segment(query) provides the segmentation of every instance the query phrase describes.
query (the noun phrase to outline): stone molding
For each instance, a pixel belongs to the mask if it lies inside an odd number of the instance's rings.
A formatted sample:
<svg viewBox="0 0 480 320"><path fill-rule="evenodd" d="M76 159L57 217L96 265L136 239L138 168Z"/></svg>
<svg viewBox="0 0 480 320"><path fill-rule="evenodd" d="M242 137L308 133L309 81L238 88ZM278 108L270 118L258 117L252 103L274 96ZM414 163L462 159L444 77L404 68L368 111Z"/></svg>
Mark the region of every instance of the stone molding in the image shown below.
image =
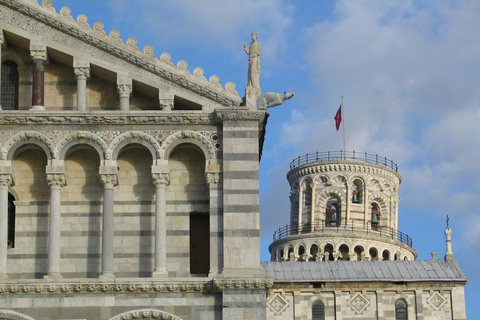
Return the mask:
<svg viewBox="0 0 480 320"><path fill-rule="evenodd" d="M193 74L189 72L185 61L179 61L176 67L170 62L171 56L167 53L162 54L159 59L153 54L154 48L150 45L145 46L143 52L138 49L136 39L132 37L124 43L120 37L119 30L113 30L107 35L102 22L97 22L90 28L87 15L80 14L75 22L72 17L70 8L66 7L61 8L60 13L56 13L51 1L44 1L43 6L35 5L36 0L30 6L19 0L0 0L1 3L15 10L7 16L16 16L8 22L22 29L29 27L28 31L36 35L53 41L57 39L52 31L42 28L36 28L27 24L23 15L34 19L50 27L103 51L146 71L178 85L225 106L240 106L242 100L235 89L235 85L232 81L226 84L224 90L218 83L218 76L212 76L208 82L203 75L203 70L195 70ZM91 49L89 53L93 54Z"/></svg>
<svg viewBox="0 0 480 320"><path fill-rule="evenodd" d="M12 311L6 310L0 310L0 319L4 319L23 320L34 320L34 319L26 315Z"/></svg>
<svg viewBox="0 0 480 320"><path fill-rule="evenodd" d="M79 125L83 124L90 125L121 125L142 124L147 125L170 124L192 124L211 125L215 124L213 114L201 115L197 116L176 114L162 115L145 113L145 115L115 115L114 113L93 115L91 114L73 113L67 116L65 114L43 115L33 115L27 112L12 112L8 111L8 113L4 111L0 115L0 124L19 125L29 124L46 125L69 125L74 124Z"/></svg>
<svg viewBox="0 0 480 320"><path fill-rule="evenodd" d="M221 123L225 121L255 121L260 122L264 120L265 116L265 111L250 111L246 109L245 110L225 109L215 109L215 118L217 123Z"/></svg>
<svg viewBox="0 0 480 320"><path fill-rule="evenodd" d="M286 176L291 185L295 179L308 175L322 173L337 173L339 172L353 174L362 174L380 176L391 181L399 181L394 184L398 185L401 181L401 176L397 173L385 167L365 162L345 161L338 160L340 161L327 161L320 164L314 164L316 163L309 164L290 170Z"/></svg>
<svg viewBox="0 0 480 320"><path fill-rule="evenodd" d="M40 142L49 152L53 159L59 159L64 148L72 141L91 141L101 153L100 157L111 161L113 153L123 142L133 142L137 139L142 139L155 154L152 154L153 157L162 158L166 149L172 143L178 140L185 139L191 139L199 141L208 151L208 155L211 159L215 159L215 152L222 149L221 137L220 133L207 131L173 131L169 130L161 131L122 131L118 130L108 131L86 131L53 130L49 131L4 131L0 132L0 160L6 160L9 152L16 144L22 141L29 142L36 140Z"/></svg>
<svg viewBox="0 0 480 320"><path fill-rule="evenodd" d="M182 320L182 319L167 312L161 310L149 309L140 309L126 312L109 319L110 320L120 320L141 319L150 319L173 320Z"/></svg>
<svg viewBox="0 0 480 320"><path fill-rule="evenodd" d="M116 293L129 293L134 294L150 292L209 292L215 289L211 280L201 281L190 280L186 281L138 282L129 280L124 282L117 278L115 282L106 282L102 280L94 281L85 281L82 279L64 279L71 282L58 281L54 282L47 282L43 280L39 284L34 281L26 284L0 284L0 295L4 294L8 295L15 294L64 294L68 293L87 294Z"/></svg>
<svg viewBox="0 0 480 320"><path fill-rule="evenodd" d="M214 287L219 290L230 289L265 289L263 290L269 289L273 287L273 278L238 278L215 278L213 282Z"/></svg>

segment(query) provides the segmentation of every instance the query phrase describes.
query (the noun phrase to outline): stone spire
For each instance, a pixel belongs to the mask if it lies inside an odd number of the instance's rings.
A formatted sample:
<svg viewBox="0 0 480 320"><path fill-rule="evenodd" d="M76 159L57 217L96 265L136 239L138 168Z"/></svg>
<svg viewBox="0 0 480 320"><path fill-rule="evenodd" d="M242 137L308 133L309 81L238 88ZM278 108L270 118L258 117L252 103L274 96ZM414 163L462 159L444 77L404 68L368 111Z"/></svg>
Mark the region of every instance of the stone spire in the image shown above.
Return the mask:
<svg viewBox="0 0 480 320"><path fill-rule="evenodd" d="M451 240L452 230L448 227L448 223L445 231L446 239L446 251L445 260L448 261L454 261L455 259L455 257L452 251L452 247Z"/></svg>

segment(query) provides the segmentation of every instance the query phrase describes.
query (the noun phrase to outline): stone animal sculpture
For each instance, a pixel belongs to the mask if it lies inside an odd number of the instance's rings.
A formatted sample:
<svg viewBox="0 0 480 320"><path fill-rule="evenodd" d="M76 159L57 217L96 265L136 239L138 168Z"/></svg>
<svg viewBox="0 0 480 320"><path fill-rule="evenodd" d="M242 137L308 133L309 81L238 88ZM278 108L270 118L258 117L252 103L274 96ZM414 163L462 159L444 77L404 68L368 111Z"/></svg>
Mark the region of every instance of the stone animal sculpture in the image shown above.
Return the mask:
<svg viewBox="0 0 480 320"><path fill-rule="evenodd" d="M295 93L288 93L284 92L284 94L272 92L268 92L263 94L262 94L258 97L256 102L257 104L257 108L260 109L264 109L274 107L283 104L284 101L293 97Z"/></svg>

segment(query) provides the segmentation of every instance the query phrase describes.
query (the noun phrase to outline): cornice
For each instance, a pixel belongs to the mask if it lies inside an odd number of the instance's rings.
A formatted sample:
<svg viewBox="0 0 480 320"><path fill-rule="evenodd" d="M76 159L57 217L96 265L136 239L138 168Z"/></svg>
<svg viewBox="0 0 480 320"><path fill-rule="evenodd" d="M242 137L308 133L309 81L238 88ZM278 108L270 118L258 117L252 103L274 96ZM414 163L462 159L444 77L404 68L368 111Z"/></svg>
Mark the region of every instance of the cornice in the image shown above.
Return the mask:
<svg viewBox="0 0 480 320"><path fill-rule="evenodd" d="M58 14L53 7L51 0L44 0L41 7L36 0L0 0L0 3L51 27L104 51L173 83L178 85L225 106L240 106L242 99L235 90L237 86L232 82L227 82L224 90L219 82L219 77L213 74L207 82L202 68L196 68L192 75L187 69L187 62L179 61L176 67L170 61L169 53L163 53L159 59L153 54L154 48L148 44L141 52L136 45L138 41L134 38L128 38L125 44L120 38L120 32L113 29L107 37L103 23L97 21L91 29L86 15L79 15L76 22L72 17L70 8L64 6Z"/></svg>
<svg viewBox="0 0 480 320"><path fill-rule="evenodd" d="M58 279L51 281L45 279L31 280L20 280L8 279L4 280L5 283L0 283L0 295L25 294L33 294L37 295L44 294L83 294L122 293L133 294L154 292L165 293L192 292L219 292L225 289L262 289L266 290L273 286L273 278L267 277L237 278L221 278L213 278L178 280L140 280L131 278L125 279L118 278L111 281L107 281L98 279Z"/></svg>
<svg viewBox="0 0 480 320"><path fill-rule="evenodd" d="M99 125L138 125L181 124L194 124L211 125L215 124L214 114L184 115L179 114L177 115L171 113L167 114L152 113L148 114L140 115L115 114L115 111L107 113L101 113L97 114L93 113L87 114L73 112L69 114L64 113L36 114L29 112L23 112L19 111L13 112L7 112L3 111L0 115L0 124L7 125L29 124L42 125L59 125L63 124L68 125L74 124Z"/></svg>
<svg viewBox="0 0 480 320"><path fill-rule="evenodd" d="M215 118L217 123L220 123L224 121L240 121L244 120L249 121L253 121L262 122L265 117L266 112L262 111L251 111L246 109L242 110L232 109L215 109Z"/></svg>
<svg viewBox="0 0 480 320"><path fill-rule="evenodd" d="M306 175L323 173L342 172L351 174L358 173L386 177L392 181L397 180L399 185L401 182L401 176L396 172L383 166L359 161L344 161L340 160L338 161L330 161L311 163L290 170L287 175L287 178L290 184L297 179Z"/></svg>

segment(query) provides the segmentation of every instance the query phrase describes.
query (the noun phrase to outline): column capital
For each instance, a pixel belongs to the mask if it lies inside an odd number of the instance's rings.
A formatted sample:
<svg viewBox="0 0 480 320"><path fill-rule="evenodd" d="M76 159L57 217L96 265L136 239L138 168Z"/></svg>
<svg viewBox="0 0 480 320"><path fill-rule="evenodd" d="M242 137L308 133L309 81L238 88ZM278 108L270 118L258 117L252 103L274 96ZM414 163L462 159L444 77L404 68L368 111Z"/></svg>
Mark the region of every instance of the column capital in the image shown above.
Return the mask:
<svg viewBox="0 0 480 320"><path fill-rule="evenodd" d="M117 90L121 98L122 97L130 97L130 95L132 91L132 85L130 84L117 84Z"/></svg>
<svg viewBox="0 0 480 320"><path fill-rule="evenodd" d="M88 79L90 76L90 68L88 67L74 67L74 73L77 80L82 79Z"/></svg>
<svg viewBox="0 0 480 320"><path fill-rule="evenodd" d="M161 185L165 186L169 185L170 181L170 174L168 173L153 173L152 175L153 181L156 186L161 186Z"/></svg>
<svg viewBox="0 0 480 320"><path fill-rule="evenodd" d="M104 187L109 187L113 188L114 186L118 185L118 175L116 174L100 174L100 179Z"/></svg>
<svg viewBox="0 0 480 320"><path fill-rule="evenodd" d="M11 174L0 174L0 187L7 187L7 188L13 185L13 179Z"/></svg>
<svg viewBox="0 0 480 320"><path fill-rule="evenodd" d="M218 184L221 180L221 174L218 172L206 172L205 174L207 183L210 187L218 185Z"/></svg>
<svg viewBox="0 0 480 320"><path fill-rule="evenodd" d="M174 109L174 94L172 93L159 91L159 101L160 109L167 111Z"/></svg>
<svg viewBox="0 0 480 320"><path fill-rule="evenodd" d="M47 60L47 52L46 45L42 44L44 43L38 42L33 41L31 42L30 43L30 54L33 60Z"/></svg>
<svg viewBox="0 0 480 320"><path fill-rule="evenodd" d="M66 185L66 181L65 176L63 173L50 173L52 174L47 174L46 177L49 186L54 187L62 187Z"/></svg>

